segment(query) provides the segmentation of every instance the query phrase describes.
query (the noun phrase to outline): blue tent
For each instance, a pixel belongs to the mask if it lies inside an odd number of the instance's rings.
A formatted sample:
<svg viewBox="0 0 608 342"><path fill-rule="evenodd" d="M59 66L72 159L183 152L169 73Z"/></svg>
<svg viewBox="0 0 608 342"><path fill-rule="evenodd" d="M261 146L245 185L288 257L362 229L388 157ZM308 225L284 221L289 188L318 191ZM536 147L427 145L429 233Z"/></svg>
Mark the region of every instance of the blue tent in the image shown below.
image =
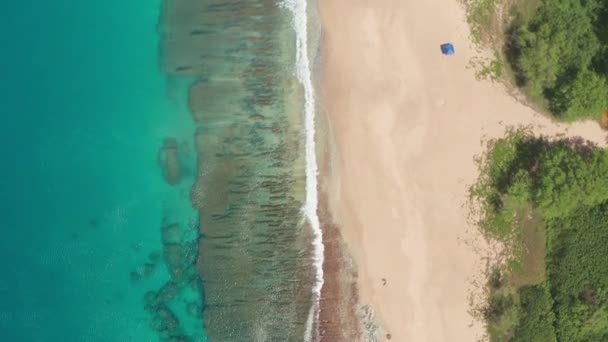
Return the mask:
<svg viewBox="0 0 608 342"><path fill-rule="evenodd" d="M453 55L455 52L454 46L450 43L445 43L440 46L441 48L442 53L445 55Z"/></svg>

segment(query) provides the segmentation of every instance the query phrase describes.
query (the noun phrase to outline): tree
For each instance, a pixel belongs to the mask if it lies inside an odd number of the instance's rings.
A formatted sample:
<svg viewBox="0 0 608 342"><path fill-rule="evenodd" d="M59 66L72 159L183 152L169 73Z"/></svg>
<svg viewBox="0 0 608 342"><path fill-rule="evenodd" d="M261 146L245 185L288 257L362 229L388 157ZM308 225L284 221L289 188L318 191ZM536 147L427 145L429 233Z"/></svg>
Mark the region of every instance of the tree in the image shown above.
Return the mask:
<svg viewBox="0 0 608 342"><path fill-rule="evenodd" d="M565 120L570 121L585 117L599 118L606 109L608 105L608 85L605 78L592 71L586 69L579 71L573 81L564 83L558 87L551 102L553 110Z"/></svg>
<svg viewBox="0 0 608 342"><path fill-rule="evenodd" d="M586 117L598 118L602 111L606 109L608 90L605 79L607 70L602 64L606 59L604 52L608 49L605 37L598 36L605 32L601 11L606 1L592 0L545 0L531 19L516 23L514 45L509 48L514 50L515 69L519 71L525 83L527 92L534 98L544 97L548 101L552 112L567 121Z"/></svg>

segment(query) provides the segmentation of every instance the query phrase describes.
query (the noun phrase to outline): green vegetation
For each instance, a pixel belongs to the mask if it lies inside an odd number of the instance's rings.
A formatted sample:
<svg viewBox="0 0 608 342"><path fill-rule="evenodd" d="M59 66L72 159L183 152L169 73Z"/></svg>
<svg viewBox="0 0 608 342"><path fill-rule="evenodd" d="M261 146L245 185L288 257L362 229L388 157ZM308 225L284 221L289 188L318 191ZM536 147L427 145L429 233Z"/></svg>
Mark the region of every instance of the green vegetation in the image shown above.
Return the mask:
<svg viewBox="0 0 608 342"><path fill-rule="evenodd" d="M505 62L499 54L496 54L494 58L492 59L473 58L470 62L469 65L473 67L476 71L476 78L479 80L491 80L492 82L497 81L502 79L505 73Z"/></svg>
<svg viewBox="0 0 608 342"><path fill-rule="evenodd" d="M480 165L480 179L471 189L472 198L479 207L479 225L485 236L505 243L507 262L496 267L488 278L488 301L481 312L486 320L490 341L608 341L608 151L577 140L550 140L533 137L527 130L511 130L504 138L492 142Z"/></svg>
<svg viewBox="0 0 608 342"><path fill-rule="evenodd" d="M553 113L566 120L573 120L581 118L599 118L607 107L608 87L606 81L608 60L604 54L608 45L602 35L605 34L604 23L607 18L605 14L606 0L544 0L534 15L528 20L516 20L513 26L510 47L514 66L519 72L526 89L532 97L545 97Z"/></svg>
<svg viewBox="0 0 608 342"><path fill-rule="evenodd" d="M473 41L491 47L502 57L496 59L495 65L489 65L481 69L478 74L494 75L491 71L498 65L500 70L499 74L509 76L524 92L532 102L544 108L561 120L570 121L589 118L599 120L608 107L608 0L465 0ZM506 72L501 64L502 59L507 60L509 68Z"/></svg>

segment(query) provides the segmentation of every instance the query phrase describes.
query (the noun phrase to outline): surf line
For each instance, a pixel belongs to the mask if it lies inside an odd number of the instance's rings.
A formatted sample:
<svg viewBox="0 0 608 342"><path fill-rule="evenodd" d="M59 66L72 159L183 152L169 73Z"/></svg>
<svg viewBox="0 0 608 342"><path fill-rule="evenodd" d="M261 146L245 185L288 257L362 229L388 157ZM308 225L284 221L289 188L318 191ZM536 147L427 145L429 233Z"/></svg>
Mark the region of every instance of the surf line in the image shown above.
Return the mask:
<svg viewBox="0 0 608 342"><path fill-rule="evenodd" d="M321 291L324 283L323 267L324 257L324 247L320 222L317 212L318 206L318 191L317 184L318 166L316 156L315 127L315 102L308 50L307 0L284 0L282 5L292 13L292 24L296 34L296 75L304 90L305 151L306 177L306 198L303 212L312 229L313 235L313 255L312 260L315 272L315 280L312 290L313 297L307 320L304 341L318 340L319 328L318 320L319 316Z"/></svg>

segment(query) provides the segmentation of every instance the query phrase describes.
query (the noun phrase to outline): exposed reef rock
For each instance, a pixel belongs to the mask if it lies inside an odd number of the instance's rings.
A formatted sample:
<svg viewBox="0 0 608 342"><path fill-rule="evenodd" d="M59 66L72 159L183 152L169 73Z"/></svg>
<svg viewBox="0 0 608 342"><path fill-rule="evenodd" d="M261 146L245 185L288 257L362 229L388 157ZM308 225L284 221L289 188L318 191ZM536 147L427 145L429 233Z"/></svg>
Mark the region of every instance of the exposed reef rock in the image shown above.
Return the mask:
<svg viewBox="0 0 608 342"><path fill-rule="evenodd" d="M195 183L191 191L192 204L200 213L200 239L195 243L174 240L174 227L165 227L163 256L173 281L205 293L205 305L200 308L189 306L185 311L203 314L206 334L211 341L301 341L304 335L312 302L313 269L310 252L310 232L302 215L305 185L302 136L302 88L293 74L296 42L289 11L274 0L227 1L223 0L165 0L159 30L163 38L161 49L161 67L169 76L187 76L195 79L189 90L188 106L198 127L194 139L198 159ZM191 272L193 259L199 274Z"/></svg>

